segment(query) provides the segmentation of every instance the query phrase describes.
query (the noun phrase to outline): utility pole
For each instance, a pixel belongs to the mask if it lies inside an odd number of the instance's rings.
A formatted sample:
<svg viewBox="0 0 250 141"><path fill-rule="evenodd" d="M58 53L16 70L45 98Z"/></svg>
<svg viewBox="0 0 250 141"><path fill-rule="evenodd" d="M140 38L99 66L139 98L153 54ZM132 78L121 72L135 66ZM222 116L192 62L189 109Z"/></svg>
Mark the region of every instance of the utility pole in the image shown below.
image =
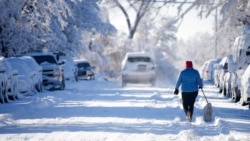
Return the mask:
<svg viewBox="0 0 250 141"><path fill-rule="evenodd" d="M218 31L217 26L217 8L216 6L215 13L215 34L214 32L215 36L215 59L217 59L217 29Z"/></svg>

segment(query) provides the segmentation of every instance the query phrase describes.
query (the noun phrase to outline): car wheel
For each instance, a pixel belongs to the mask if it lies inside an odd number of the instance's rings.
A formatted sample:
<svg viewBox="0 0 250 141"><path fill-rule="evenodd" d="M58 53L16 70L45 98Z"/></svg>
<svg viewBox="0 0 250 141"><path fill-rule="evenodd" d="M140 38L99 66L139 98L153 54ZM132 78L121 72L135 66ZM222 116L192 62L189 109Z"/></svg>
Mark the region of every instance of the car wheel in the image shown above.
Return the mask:
<svg viewBox="0 0 250 141"><path fill-rule="evenodd" d="M63 78L60 89L63 90L65 89L65 81L64 76Z"/></svg>
<svg viewBox="0 0 250 141"><path fill-rule="evenodd" d="M222 88L219 87L219 93L222 93Z"/></svg>
<svg viewBox="0 0 250 141"><path fill-rule="evenodd" d="M8 90L8 95L9 93L8 98L10 100L11 100L15 101L16 99L15 93L15 89L14 86Z"/></svg>
<svg viewBox="0 0 250 141"><path fill-rule="evenodd" d="M14 96L17 101L19 99L18 92L18 88L16 83L14 86Z"/></svg>
<svg viewBox="0 0 250 141"><path fill-rule="evenodd" d="M6 89L4 92L4 102L7 103L9 102L8 93Z"/></svg>
<svg viewBox="0 0 250 141"><path fill-rule="evenodd" d="M226 88L223 88L222 91L223 96L226 96L227 95Z"/></svg>
<svg viewBox="0 0 250 141"><path fill-rule="evenodd" d="M238 88L236 91L236 97L235 101L238 102L241 98L241 92Z"/></svg>
<svg viewBox="0 0 250 141"><path fill-rule="evenodd" d="M240 91L236 88L237 89L233 90L232 94L232 98L234 102L238 102L240 99Z"/></svg>
<svg viewBox="0 0 250 141"><path fill-rule="evenodd" d="M236 89L233 89L232 92L232 98L231 96L232 101L236 102Z"/></svg>
<svg viewBox="0 0 250 141"><path fill-rule="evenodd" d="M4 104L4 100L3 89L4 88L0 87L0 99L1 101L0 102Z"/></svg>
<svg viewBox="0 0 250 141"><path fill-rule="evenodd" d="M240 98L240 105L243 106L247 105L246 101L245 103L243 99L244 98Z"/></svg>
<svg viewBox="0 0 250 141"><path fill-rule="evenodd" d="M42 83L39 83L39 87L38 85L39 89L39 92L43 92L43 87Z"/></svg>

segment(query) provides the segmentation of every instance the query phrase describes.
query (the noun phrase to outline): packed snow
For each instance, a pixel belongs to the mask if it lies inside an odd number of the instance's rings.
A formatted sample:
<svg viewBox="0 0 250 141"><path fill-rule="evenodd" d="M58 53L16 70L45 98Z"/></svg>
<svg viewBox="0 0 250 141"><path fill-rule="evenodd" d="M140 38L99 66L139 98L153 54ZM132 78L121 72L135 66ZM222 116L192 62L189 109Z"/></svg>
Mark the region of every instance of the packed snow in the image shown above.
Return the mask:
<svg viewBox="0 0 250 141"><path fill-rule="evenodd" d="M213 108L213 122L203 122L203 108L206 103L201 91L196 100L193 120L191 123L186 121L182 107L180 95L176 96L173 93L174 84L168 84L163 87L150 87L146 85L132 85L122 88L120 82L116 81L103 81L94 80L90 81L67 82L66 90L60 91L46 91L30 96L24 96L19 100L0 105L0 136L1 140L10 140L21 141L36 140L79 141L164 141L169 140L188 141L192 140L211 141L221 140L226 141L250 141L250 111L247 106L242 106L236 103L218 93L218 89L209 82L205 81L204 91L208 99L212 104Z"/></svg>

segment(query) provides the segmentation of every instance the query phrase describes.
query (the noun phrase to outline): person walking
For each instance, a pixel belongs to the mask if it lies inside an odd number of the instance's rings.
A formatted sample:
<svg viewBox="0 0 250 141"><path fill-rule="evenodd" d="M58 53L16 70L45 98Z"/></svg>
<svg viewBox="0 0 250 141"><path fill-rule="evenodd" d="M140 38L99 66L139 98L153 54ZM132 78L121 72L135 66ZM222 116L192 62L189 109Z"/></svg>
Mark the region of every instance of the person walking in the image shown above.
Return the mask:
<svg viewBox="0 0 250 141"><path fill-rule="evenodd" d="M198 94L198 90L203 88L203 83L199 73L196 69L193 68L193 64L192 61L186 61L186 69L185 69L180 72L179 77L176 84L174 94L177 95L178 95L179 91L179 88L181 85L182 102L185 114L188 121L191 122L192 120L193 113L194 109L194 105L196 98Z"/></svg>

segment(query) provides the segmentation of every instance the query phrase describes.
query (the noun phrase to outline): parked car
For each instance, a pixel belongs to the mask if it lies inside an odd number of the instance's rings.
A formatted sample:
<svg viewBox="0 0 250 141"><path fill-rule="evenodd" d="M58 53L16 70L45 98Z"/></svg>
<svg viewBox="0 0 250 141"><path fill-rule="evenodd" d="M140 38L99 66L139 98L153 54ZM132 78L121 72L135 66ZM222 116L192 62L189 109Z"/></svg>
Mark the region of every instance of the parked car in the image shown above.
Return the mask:
<svg viewBox="0 0 250 141"><path fill-rule="evenodd" d="M141 53L138 52L134 53L127 53L122 62L122 79L121 77L122 83L122 87L126 86L128 82L129 83L148 83L152 85L153 86L155 85L156 77L156 73L155 64L153 58L147 53Z"/></svg>
<svg viewBox="0 0 250 141"><path fill-rule="evenodd" d="M233 101L238 102L241 98L243 88L244 90L242 83L241 85L242 80L242 76L250 63L250 47L249 49L250 43L250 39L249 41L250 35L249 28L250 26L248 25L249 26L245 26L241 35L236 38L232 48L233 48L233 53L234 71L232 74L231 88L232 96Z"/></svg>
<svg viewBox="0 0 250 141"><path fill-rule="evenodd" d="M240 89L241 87L241 83L239 77L241 77L245 71L246 70L241 69L237 71L233 73L232 72L231 81L231 97L234 102L238 102L239 101L241 97L241 93Z"/></svg>
<svg viewBox="0 0 250 141"><path fill-rule="evenodd" d="M232 71L229 71L229 66L232 66L233 64L233 56L231 55L227 55L229 56L224 57L219 64L219 68L220 68L218 73L219 77L219 90L220 88L219 92L223 92L221 93L225 96L231 97L231 79Z"/></svg>
<svg viewBox="0 0 250 141"><path fill-rule="evenodd" d="M30 56L34 58L38 64L42 67L43 81L43 85L45 89L50 90L60 89L61 90L65 89L65 79L62 66L65 63L59 61L59 57L55 54L47 52L33 52L35 53L30 53L25 55Z"/></svg>
<svg viewBox="0 0 250 141"><path fill-rule="evenodd" d="M74 61L71 57L67 56L63 55L65 56L60 56L59 58L61 59L59 60L65 63L62 65L64 71L62 72L64 72L65 80L66 80L70 81L69 80L74 82L78 81L78 79L77 75L78 71L76 70L78 70L77 66Z"/></svg>
<svg viewBox="0 0 250 141"><path fill-rule="evenodd" d="M213 82L214 82L214 76L213 78L214 74L214 64L215 64L221 61L221 59L211 59L206 61L205 61L200 70L201 78L205 80L209 80Z"/></svg>
<svg viewBox="0 0 250 141"><path fill-rule="evenodd" d="M18 95L18 89L17 91L18 84L17 77L18 71L11 66L8 60L8 58L1 57L0 61L3 65L5 68L4 86L4 88L3 92L5 96L5 102L8 102L10 100L15 100L19 98Z"/></svg>
<svg viewBox="0 0 250 141"><path fill-rule="evenodd" d="M217 64L214 64L214 68L213 73L214 71L213 75L214 85L219 88L219 83L220 85L219 79L220 81L219 77L220 69L222 69L222 66L218 64L220 63L215 63Z"/></svg>
<svg viewBox="0 0 250 141"><path fill-rule="evenodd" d="M241 77L241 87L242 85L240 92L241 90L241 95L240 102L242 105L249 104L250 100L250 66L249 64L247 68Z"/></svg>
<svg viewBox="0 0 250 141"><path fill-rule="evenodd" d="M91 66L89 61L87 60L74 60L75 63L77 67L77 75L78 79L82 79L91 80L95 79L95 74L94 72L95 66Z"/></svg>
<svg viewBox="0 0 250 141"><path fill-rule="evenodd" d="M17 70L18 70L18 84L21 84L19 85L18 86L18 91L20 94L27 95L31 95L35 94L35 80L34 82L35 76L35 72L28 67L24 62L20 62L20 60L18 58L14 57L10 58L8 58L8 60L12 67L13 68Z"/></svg>
<svg viewBox="0 0 250 141"><path fill-rule="evenodd" d="M33 82L34 80L35 86L36 91L41 92L43 90L42 83L42 67L35 61L33 57L27 56L22 56L18 57L15 57L15 60L18 62L26 64L26 65L30 71L32 71L33 74L34 72Z"/></svg>

